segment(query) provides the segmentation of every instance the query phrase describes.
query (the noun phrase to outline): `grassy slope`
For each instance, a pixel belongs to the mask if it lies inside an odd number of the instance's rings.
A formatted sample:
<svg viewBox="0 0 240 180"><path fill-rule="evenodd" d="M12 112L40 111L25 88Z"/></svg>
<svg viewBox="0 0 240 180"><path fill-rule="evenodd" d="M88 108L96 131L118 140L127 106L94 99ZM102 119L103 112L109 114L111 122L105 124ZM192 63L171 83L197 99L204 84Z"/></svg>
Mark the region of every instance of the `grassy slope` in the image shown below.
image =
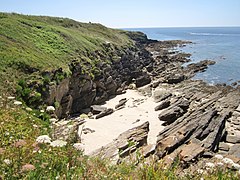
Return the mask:
<svg viewBox="0 0 240 180"><path fill-rule="evenodd" d="M37 16L29 16L14 14L0 13L0 91L7 87L13 89L18 79L22 77L31 76L27 72L22 70L23 69L35 68L41 71L49 71L61 67L64 71L68 71L68 63L73 59L89 61L94 65L94 60L89 60L89 53L93 52L97 50L104 51L103 46L107 41L117 47L129 46L133 42L120 30L116 30L105 27L99 24L85 23L81 23L68 19L51 17Z"/></svg>

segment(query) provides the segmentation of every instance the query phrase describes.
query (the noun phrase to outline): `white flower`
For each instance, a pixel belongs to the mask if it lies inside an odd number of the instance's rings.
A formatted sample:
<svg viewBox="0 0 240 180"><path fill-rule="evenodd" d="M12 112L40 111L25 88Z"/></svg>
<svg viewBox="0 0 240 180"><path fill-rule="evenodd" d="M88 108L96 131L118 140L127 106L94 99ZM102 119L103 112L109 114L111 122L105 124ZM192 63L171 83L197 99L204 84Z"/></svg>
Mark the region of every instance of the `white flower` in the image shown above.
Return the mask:
<svg viewBox="0 0 240 180"><path fill-rule="evenodd" d="M40 110L41 113L44 113L44 110Z"/></svg>
<svg viewBox="0 0 240 180"><path fill-rule="evenodd" d="M236 170L240 170L240 165L236 163L232 163L234 164L232 165Z"/></svg>
<svg viewBox="0 0 240 180"><path fill-rule="evenodd" d="M213 168L215 167L215 164L210 162L208 162L207 164L206 162L206 167Z"/></svg>
<svg viewBox="0 0 240 180"><path fill-rule="evenodd" d="M40 136L35 140L39 143L51 143L51 138L47 135L41 135L43 136Z"/></svg>
<svg viewBox="0 0 240 180"><path fill-rule="evenodd" d="M52 106L47 106L46 111L55 111L55 108Z"/></svg>
<svg viewBox="0 0 240 180"><path fill-rule="evenodd" d="M12 100L16 98L12 96L11 97L10 95L7 99Z"/></svg>
<svg viewBox="0 0 240 180"><path fill-rule="evenodd" d="M14 105L22 105L22 102L18 101L14 101Z"/></svg>
<svg viewBox="0 0 240 180"><path fill-rule="evenodd" d="M8 165L12 164L10 163L12 162L8 159L4 159L3 162Z"/></svg>
<svg viewBox="0 0 240 180"><path fill-rule="evenodd" d="M48 120L52 123L58 122L57 121L57 119L55 118L51 118Z"/></svg>
<svg viewBox="0 0 240 180"><path fill-rule="evenodd" d="M39 127L35 124L33 124L33 127L35 128Z"/></svg>
<svg viewBox="0 0 240 180"><path fill-rule="evenodd" d="M204 171L201 169L197 169L197 173L199 174L203 174Z"/></svg>
<svg viewBox="0 0 240 180"><path fill-rule="evenodd" d="M52 142L49 144L53 147L61 147L66 146L67 142L62 140L56 140Z"/></svg>
<svg viewBox="0 0 240 180"><path fill-rule="evenodd" d="M222 162L223 160L223 163L227 164L232 165L234 164L233 160L232 160L228 158L223 158Z"/></svg>
<svg viewBox="0 0 240 180"><path fill-rule="evenodd" d="M223 156L219 154L216 154L214 157L217 159L222 160L223 158Z"/></svg>
<svg viewBox="0 0 240 180"><path fill-rule="evenodd" d="M28 112L32 111L32 109L28 107L27 106L26 111L30 111Z"/></svg>
<svg viewBox="0 0 240 180"><path fill-rule="evenodd" d="M221 162L218 162L217 165L218 166L222 166L225 165Z"/></svg>
<svg viewBox="0 0 240 180"><path fill-rule="evenodd" d="M82 144L80 143L76 143L72 145L74 146L73 147L77 150L83 150Z"/></svg>

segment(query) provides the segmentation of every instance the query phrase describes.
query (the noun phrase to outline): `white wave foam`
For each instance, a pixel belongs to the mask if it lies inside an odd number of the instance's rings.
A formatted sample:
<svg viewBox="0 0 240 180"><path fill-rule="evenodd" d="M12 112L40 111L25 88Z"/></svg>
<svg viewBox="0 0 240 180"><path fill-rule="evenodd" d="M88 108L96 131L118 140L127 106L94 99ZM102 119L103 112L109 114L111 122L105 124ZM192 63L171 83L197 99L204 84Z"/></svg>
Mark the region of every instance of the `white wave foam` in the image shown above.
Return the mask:
<svg viewBox="0 0 240 180"><path fill-rule="evenodd" d="M240 36L240 34L230 34L216 33L199 33L192 32L188 33L191 35L206 36Z"/></svg>

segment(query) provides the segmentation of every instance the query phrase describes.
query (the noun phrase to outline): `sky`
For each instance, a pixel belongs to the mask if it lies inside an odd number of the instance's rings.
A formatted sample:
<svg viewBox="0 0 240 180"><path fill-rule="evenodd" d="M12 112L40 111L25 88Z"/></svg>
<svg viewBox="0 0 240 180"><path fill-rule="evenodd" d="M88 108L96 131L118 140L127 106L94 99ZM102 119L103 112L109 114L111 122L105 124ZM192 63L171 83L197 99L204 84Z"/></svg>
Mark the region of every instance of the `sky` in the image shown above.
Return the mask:
<svg viewBox="0 0 240 180"><path fill-rule="evenodd" d="M100 23L106 26L114 28L128 28L151 27L195 27L230 26L240 26L240 0L35 0L0 0L0 12L12 12L30 15L42 15L62 17L67 17L82 22L89 22Z"/></svg>

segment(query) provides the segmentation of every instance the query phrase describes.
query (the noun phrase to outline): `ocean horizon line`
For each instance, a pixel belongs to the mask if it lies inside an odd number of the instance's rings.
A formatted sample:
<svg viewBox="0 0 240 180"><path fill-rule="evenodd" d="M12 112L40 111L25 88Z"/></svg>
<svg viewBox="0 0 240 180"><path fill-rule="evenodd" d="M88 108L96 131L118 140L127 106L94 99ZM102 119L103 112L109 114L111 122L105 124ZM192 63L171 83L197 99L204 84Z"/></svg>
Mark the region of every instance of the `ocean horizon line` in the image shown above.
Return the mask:
<svg viewBox="0 0 240 180"><path fill-rule="evenodd" d="M162 29L166 28L164 29L171 28L240 28L240 25L236 25L238 26L174 26L170 27L172 26L166 27L168 26L164 27L132 27L116 28L117 29L121 29L125 30L130 29L151 29L164 28Z"/></svg>

